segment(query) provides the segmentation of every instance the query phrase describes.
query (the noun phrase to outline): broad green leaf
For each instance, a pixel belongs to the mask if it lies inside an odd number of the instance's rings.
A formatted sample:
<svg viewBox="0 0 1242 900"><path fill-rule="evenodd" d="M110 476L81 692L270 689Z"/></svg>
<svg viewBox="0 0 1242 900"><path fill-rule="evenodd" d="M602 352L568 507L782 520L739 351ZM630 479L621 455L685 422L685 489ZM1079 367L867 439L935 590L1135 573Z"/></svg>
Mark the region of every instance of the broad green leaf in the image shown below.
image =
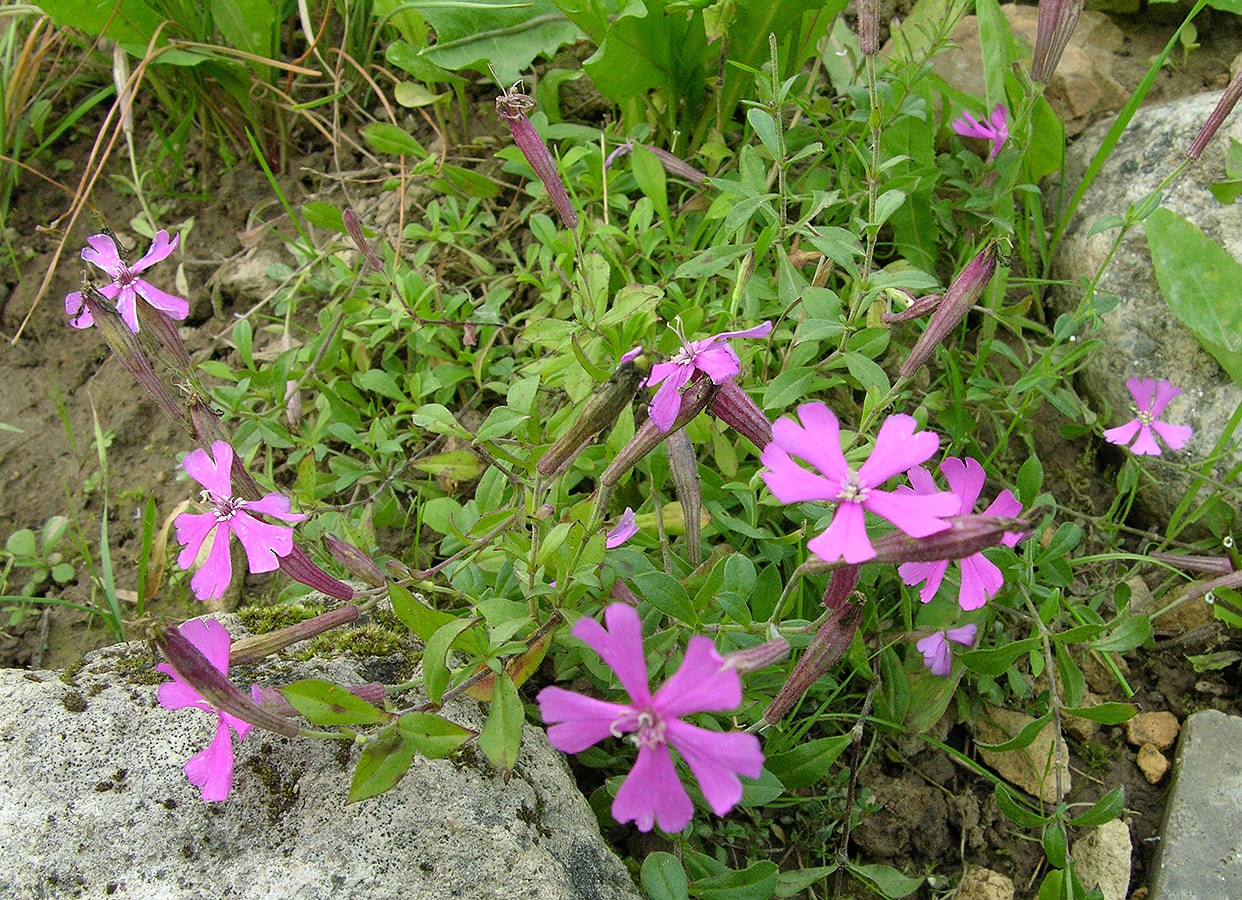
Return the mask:
<svg viewBox="0 0 1242 900"><path fill-rule="evenodd" d="M392 720L391 714L352 694L342 687L333 683L316 679L305 679L280 688L280 692L297 711L311 722L322 725L376 724Z"/></svg>
<svg viewBox="0 0 1242 900"><path fill-rule="evenodd" d="M426 713L408 713L400 718L396 724L413 743L418 753L429 759L437 759L446 757L452 753L475 733L436 714Z"/></svg>
<svg viewBox="0 0 1242 900"><path fill-rule="evenodd" d="M1042 842L1045 855L1050 865L1057 868L1064 868L1067 864L1068 842L1062 822L1054 821L1045 827L1042 837Z"/></svg>
<svg viewBox="0 0 1242 900"><path fill-rule="evenodd" d="M667 221L669 214L667 182L667 175L661 162L648 148L640 143L635 143L631 156L631 170L640 189L651 200L657 214L662 221Z"/></svg>
<svg viewBox="0 0 1242 900"><path fill-rule="evenodd" d="M981 749L999 753L1012 751L1029 747L1042 729L1051 719L1051 711L1036 719L1028 723L1015 735L1008 740L996 744L992 744L976 741L976 745Z"/></svg>
<svg viewBox="0 0 1242 900"><path fill-rule="evenodd" d="M886 898L897 900L910 896L924 883L924 879L908 877L894 868L881 864L859 865L846 863L848 871L871 886Z"/></svg>
<svg viewBox="0 0 1242 900"><path fill-rule="evenodd" d="M40 0L37 7L51 17L58 26L67 27L95 36L106 36L119 43L141 45L141 50L135 55L142 56L150 39L167 18L153 6L143 0L122 0L115 2L72 0ZM160 43L167 43L168 30L164 29L164 40Z"/></svg>
<svg viewBox="0 0 1242 900"><path fill-rule="evenodd" d="M1237 384L1242 385L1242 266L1219 244L1186 219L1160 207L1144 221L1156 276L1170 310L1187 327Z"/></svg>
<svg viewBox="0 0 1242 900"><path fill-rule="evenodd" d="M399 721L391 724L374 736L365 746L357 764L351 784L348 802L352 803L379 795L395 786L407 772L416 751L412 740L399 728Z"/></svg>
<svg viewBox="0 0 1242 900"><path fill-rule="evenodd" d="M442 476L460 482L470 481L480 476L486 467L477 456L468 450L462 449L425 457L411 463L412 467L435 476Z"/></svg>
<svg viewBox="0 0 1242 900"><path fill-rule="evenodd" d="M1104 652L1126 652L1148 643L1154 638L1150 618L1143 614L1131 613L1127 610L1126 614L1115 622L1107 635L1090 643L1093 649Z"/></svg>
<svg viewBox="0 0 1242 900"><path fill-rule="evenodd" d="M775 889L779 876L779 868L771 861L763 860L748 866L745 870L727 872L698 879L692 885L694 897L705 900L767 900Z"/></svg>
<svg viewBox="0 0 1242 900"><path fill-rule="evenodd" d="M971 670L995 678L1000 676L1020 657L1040 646L1039 638L1029 638L1024 640L1012 642L993 649L970 651L959 654L958 658Z"/></svg>
<svg viewBox="0 0 1242 900"><path fill-rule="evenodd" d="M434 703L439 703L448 685L451 674L447 665L447 656L450 648L462 632L473 624L475 619L457 619L440 627L427 642L423 655L424 687L428 697Z"/></svg>
<svg viewBox="0 0 1242 900"><path fill-rule="evenodd" d="M523 413L504 406L496 406L491 409L487 418L478 429L475 437L478 442L487 441L508 436L518 424L531 417Z"/></svg>
<svg viewBox="0 0 1242 900"><path fill-rule="evenodd" d="M502 2L491 0L486 3L437 4L416 4L418 11L436 30L436 44L420 50L420 56L443 68L454 71L471 66L483 72L485 62L490 62L506 86L522 77L536 57L554 55L561 46L583 39L583 33L559 11L552 0L523 0L519 2Z"/></svg>
<svg viewBox="0 0 1242 900"><path fill-rule="evenodd" d="M378 152L393 155L417 157L421 159L427 157L428 153L412 136L402 129L390 123L376 122L362 128L362 135L369 145Z"/></svg>
<svg viewBox="0 0 1242 900"><path fill-rule="evenodd" d="M1130 720L1137 712L1137 708L1132 704L1110 701L1091 706L1079 707L1064 707L1063 712L1073 716L1106 725L1114 725Z"/></svg>
<svg viewBox="0 0 1242 900"><path fill-rule="evenodd" d="M793 749L769 756L764 766L775 775L788 790L797 789L814 783L827 775L832 764L850 746L851 737L847 734L838 736L818 739L798 744Z"/></svg>
<svg viewBox="0 0 1242 900"><path fill-rule="evenodd" d="M351 381L359 388L366 391L378 394L388 399L400 402L408 399L406 394L401 388L394 377L382 369L371 369L365 372L356 373Z"/></svg>
<svg viewBox="0 0 1242 900"><path fill-rule="evenodd" d="M449 435L467 440L473 440L473 435L456 421L451 412L444 406L440 404L428 404L419 408L412 416L413 424L433 433Z"/></svg>
<svg viewBox="0 0 1242 900"><path fill-rule="evenodd" d="M689 897L687 878L679 860L670 853L659 851L647 855L642 864L640 875L643 887L652 900L685 900Z"/></svg>
<svg viewBox="0 0 1242 900"><path fill-rule="evenodd" d="M212 19L219 30L235 48L262 57L270 57L275 42L276 10L275 4L258 2L251 0L211 0ZM248 63L253 67L257 67L256 63Z"/></svg>
<svg viewBox="0 0 1242 900"><path fill-rule="evenodd" d="M518 758L524 721L524 708L514 682L506 672L496 677L492 698L491 709L485 724L477 739L479 747L498 772L505 778L511 772Z"/></svg>
<svg viewBox="0 0 1242 900"><path fill-rule="evenodd" d="M697 618L690 597L680 582L662 572L644 572L633 577L637 594L661 612L685 624L693 626L697 624Z"/></svg>
<svg viewBox="0 0 1242 900"><path fill-rule="evenodd" d="M1029 809L1015 798L1008 787L1000 782L995 782L993 791L994 797L1001 812L1014 824L1024 828L1034 828L1047 824L1053 818L1040 814Z"/></svg>

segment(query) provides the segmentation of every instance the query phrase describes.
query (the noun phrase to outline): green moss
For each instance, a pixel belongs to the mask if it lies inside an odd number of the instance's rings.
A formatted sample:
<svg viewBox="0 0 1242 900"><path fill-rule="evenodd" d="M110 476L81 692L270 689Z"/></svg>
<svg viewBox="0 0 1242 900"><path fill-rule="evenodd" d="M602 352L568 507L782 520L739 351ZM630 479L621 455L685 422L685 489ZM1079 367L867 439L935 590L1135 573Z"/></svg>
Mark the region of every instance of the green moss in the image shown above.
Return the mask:
<svg viewBox="0 0 1242 900"><path fill-rule="evenodd" d="M61 703L67 711L80 713L87 709L87 702L85 697L78 691L69 691L61 697Z"/></svg>
<svg viewBox="0 0 1242 900"><path fill-rule="evenodd" d="M263 634L304 621L324 612L323 606L319 605L298 603L298 604L247 607L238 611L238 616L251 634Z"/></svg>
<svg viewBox="0 0 1242 900"><path fill-rule="evenodd" d="M63 682L70 685L73 685L77 676L85 665L85 659L81 658L65 666L60 677Z"/></svg>
<svg viewBox="0 0 1242 900"><path fill-rule="evenodd" d="M311 648L313 655L325 657L338 653L350 653L360 656L387 656L403 652L400 635L378 624L369 624L345 629L336 629L318 636L312 641Z"/></svg>
<svg viewBox="0 0 1242 900"><path fill-rule="evenodd" d="M136 685L150 685L163 683L168 678L154 668L158 660L144 653L121 657L115 661L115 671L126 683Z"/></svg>
<svg viewBox="0 0 1242 900"><path fill-rule="evenodd" d="M266 742L258 754L249 758L246 764L269 793L266 803L269 824L277 824L297 800L297 784L302 774L302 768L293 770L288 781L283 778L280 771L273 762L274 747Z"/></svg>

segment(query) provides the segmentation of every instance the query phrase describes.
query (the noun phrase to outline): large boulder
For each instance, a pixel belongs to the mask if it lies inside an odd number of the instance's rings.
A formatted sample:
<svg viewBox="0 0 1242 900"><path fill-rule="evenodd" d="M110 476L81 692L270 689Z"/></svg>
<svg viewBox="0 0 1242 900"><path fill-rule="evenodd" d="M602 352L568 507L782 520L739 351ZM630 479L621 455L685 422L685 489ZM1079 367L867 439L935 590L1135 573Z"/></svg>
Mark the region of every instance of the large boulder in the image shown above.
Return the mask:
<svg viewBox="0 0 1242 900"><path fill-rule="evenodd" d="M1129 377L1147 377L1169 380L1186 392L1172 402L1163 419L1195 428L1195 435L1185 450L1161 457L1194 465L1208 455L1242 398L1242 389L1229 378L1188 329L1171 314L1157 282L1145 233L1141 225L1127 235L1098 285L1098 293L1117 297L1117 306L1105 313L1096 334L1104 344L1082 372L1078 386L1086 396L1106 400L1113 414L1105 426L1115 426L1133 418L1133 401L1124 384ZM1111 230L1088 236L1092 226L1104 216L1119 215L1153 191L1185 158L1185 152L1222 94L1217 91L1139 110L1084 197L1065 232L1054 262L1054 277L1065 283L1051 291L1052 306L1058 314L1074 310L1083 298L1084 288L1103 262L1117 232ZM1183 216L1242 261L1242 204L1221 205L1208 190L1209 185L1225 178L1224 159L1231 137L1242 141L1242 115L1235 113L1222 127L1201 158L1164 192L1162 206ZM1086 130L1068 151L1063 184L1046 183L1043 190L1050 203L1073 194L1113 122L1110 118ZM1168 514L1186 494L1192 476L1168 466L1160 468L1157 483L1143 485L1147 508ZM1215 475L1220 480L1242 460L1238 444L1216 464Z"/></svg>
<svg viewBox="0 0 1242 900"><path fill-rule="evenodd" d="M234 789L226 801L206 804L180 771L185 760L206 746L214 732L215 717L193 709L169 711L157 706L152 651L143 643L106 647L67 672L0 670L0 891L2 897L293 898L348 900L352 898L565 898L635 898L639 896L622 863L601 840L597 823L562 759L538 728L526 726L520 762L506 782L470 747L450 759L431 761L418 757L398 787L375 799L346 804L357 748L331 741L285 738L255 729L237 749ZM283 682L316 676L347 684L368 681L370 659L289 661L252 672ZM477 729L483 716L473 703L457 703L444 714Z"/></svg>

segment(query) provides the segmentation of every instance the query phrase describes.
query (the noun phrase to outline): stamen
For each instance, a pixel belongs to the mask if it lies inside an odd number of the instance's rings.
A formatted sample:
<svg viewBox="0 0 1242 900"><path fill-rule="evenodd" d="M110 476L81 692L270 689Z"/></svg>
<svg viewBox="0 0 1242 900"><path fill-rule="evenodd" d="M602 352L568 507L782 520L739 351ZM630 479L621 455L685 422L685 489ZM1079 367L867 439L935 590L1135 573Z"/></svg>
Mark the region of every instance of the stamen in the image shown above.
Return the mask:
<svg viewBox="0 0 1242 900"><path fill-rule="evenodd" d="M847 475L840 481L840 490L836 499L842 502L852 502L861 503L866 501L871 489L860 482L858 474L855 470L850 469Z"/></svg>

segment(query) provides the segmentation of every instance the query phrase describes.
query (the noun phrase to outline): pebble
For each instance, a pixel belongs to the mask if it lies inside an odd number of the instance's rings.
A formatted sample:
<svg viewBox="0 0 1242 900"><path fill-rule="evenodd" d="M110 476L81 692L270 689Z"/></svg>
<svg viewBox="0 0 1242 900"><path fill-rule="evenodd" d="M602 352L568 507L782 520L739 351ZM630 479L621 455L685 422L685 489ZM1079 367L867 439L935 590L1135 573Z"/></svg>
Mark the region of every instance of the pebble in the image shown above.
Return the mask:
<svg viewBox="0 0 1242 900"><path fill-rule="evenodd" d="M1147 781L1154 785L1159 783L1170 768L1170 763L1161 751L1153 744L1148 743L1141 746L1137 756L1137 764Z"/></svg>
<svg viewBox="0 0 1242 900"><path fill-rule="evenodd" d="M1176 716L1167 711L1139 713L1125 723L1126 740L1134 746L1154 745L1154 749L1162 751L1171 748L1176 741L1180 726Z"/></svg>
<svg viewBox="0 0 1242 900"><path fill-rule="evenodd" d="M1012 879L1002 874L984 867L967 864L964 873L955 896L958 900L1013 900L1015 889Z"/></svg>

